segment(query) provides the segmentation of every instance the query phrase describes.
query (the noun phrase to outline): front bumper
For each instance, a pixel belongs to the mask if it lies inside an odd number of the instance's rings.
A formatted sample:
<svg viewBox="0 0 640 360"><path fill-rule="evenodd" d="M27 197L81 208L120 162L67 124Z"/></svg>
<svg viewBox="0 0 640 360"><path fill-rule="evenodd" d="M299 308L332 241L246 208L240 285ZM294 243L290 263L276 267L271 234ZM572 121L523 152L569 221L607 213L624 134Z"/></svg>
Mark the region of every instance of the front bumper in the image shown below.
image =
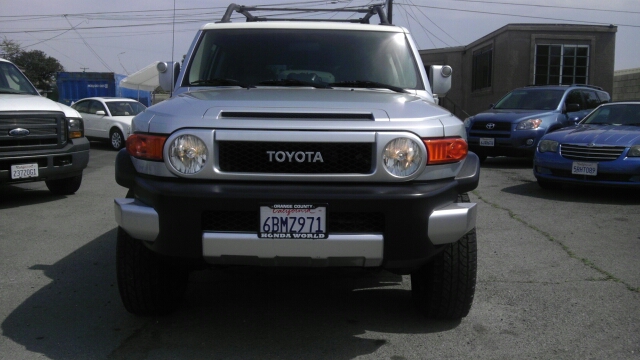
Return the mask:
<svg viewBox="0 0 640 360"><path fill-rule="evenodd" d="M515 130L508 133L498 133L487 132L483 134L479 134L475 130L473 135L468 136L469 149L479 154L490 156L508 156L531 157L534 155L538 143L544 134L544 131L536 130ZM480 138L490 138L494 139L494 146L480 146Z"/></svg>
<svg viewBox="0 0 640 360"><path fill-rule="evenodd" d="M90 146L89 142L86 138L72 139L63 148L53 150L49 149L45 150L41 150L8 152L0 153L0 183L16 183L47 180L52 180L81 175L83 170L87 167L90 154ZM11 165L28 164L31 163L38 163L38 177L18 179L11 179Z"/></svg>
<svg viewBox="0 0 640 360"><path fill-rule="evenodd" d="M440 251L444 245L456 241L475 227L477 208L475 203L456 203L457 195L477 187L479 176L479 162L476 154L470 154L458 178L426 183L382 184L351 184L319 183L291 184L271 182L198 182L175 179L162 179L122 174L121 170L127 170L126 158L118 157L115 176L130 187L137 198L115 198L115 211L117 224L133 237L144 241L151 250L163 255L194 259L202 259L211 264L300 266L349 266L380 267L410 271L419 267ZM259 221L259 206L271 203L326 203L329 236L325 239L266 239L258 237Z"/></svg>

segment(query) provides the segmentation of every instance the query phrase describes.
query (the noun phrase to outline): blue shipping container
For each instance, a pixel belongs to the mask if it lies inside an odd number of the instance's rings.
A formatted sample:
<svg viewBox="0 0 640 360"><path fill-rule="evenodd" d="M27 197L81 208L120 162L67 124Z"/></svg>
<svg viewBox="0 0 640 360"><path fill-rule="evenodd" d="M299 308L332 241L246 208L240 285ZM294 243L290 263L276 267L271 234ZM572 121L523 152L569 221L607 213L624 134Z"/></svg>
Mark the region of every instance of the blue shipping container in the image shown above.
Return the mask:
<svg viewBox="0 0 640 360"><path fill-rule="evenodd" d="M58 72L56 82L59 94L58 102L69 105L81 99L89 97L123 97L137 100L147 106L151 105L151 92L147 91L139 91L120 87L119 83L126 75L110 73L88 72Z"/></svg>

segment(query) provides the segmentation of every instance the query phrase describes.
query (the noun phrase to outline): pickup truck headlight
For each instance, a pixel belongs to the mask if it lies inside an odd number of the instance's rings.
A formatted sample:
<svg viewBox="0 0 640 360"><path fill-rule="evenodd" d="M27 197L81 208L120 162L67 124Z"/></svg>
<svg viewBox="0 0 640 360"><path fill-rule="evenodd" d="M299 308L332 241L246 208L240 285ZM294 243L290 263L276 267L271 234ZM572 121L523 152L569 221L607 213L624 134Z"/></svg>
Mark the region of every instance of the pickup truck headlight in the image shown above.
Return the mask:
<svg viewBox="0 0 640 360"><path fill-rule="evenodd" d="M82 138L84 135L84 130L83 123L82 119L74 118L67 118L68 136L69 139Z"/></svg>
<svg viewBox="0 0 640 360"><path fill-rule="evenodd" d="M208 150L204 142L199 138L193 135L180 135L173 140L168 150L169 161L175 170L183 174L195 174L201 170L206 162Z"/></svg>
<svg viewBox="0 0 640 360"><path fill-rule="evenodd" d="M415 173L424 161L424 159L421 148L418 143L408 138L396 138L388 143L385 148L383 154L383 163L386 170L392 175L400 177L408 177Z"/></svg>
<svg viewBox="0 0 640 360"><path fill-rule="evenodd" d="M633 145L635 146L631 146L627 156L630 157L640 157L640 145Z"/></svg>
<svg viewBox="0 0 640 360"><path fill-rule="evenodd" d="M538 150L540 153L549 152L557 152L558 150L559 144L557 141L549 140L541 140L538 145Z"/></svg>
<svg viewBox="0 0 640 360"><path fill-rule="evenodd" d="M537 129L543 121L540 119L530 119L522 121L517 125L516 130L528 130Z"/></svg>

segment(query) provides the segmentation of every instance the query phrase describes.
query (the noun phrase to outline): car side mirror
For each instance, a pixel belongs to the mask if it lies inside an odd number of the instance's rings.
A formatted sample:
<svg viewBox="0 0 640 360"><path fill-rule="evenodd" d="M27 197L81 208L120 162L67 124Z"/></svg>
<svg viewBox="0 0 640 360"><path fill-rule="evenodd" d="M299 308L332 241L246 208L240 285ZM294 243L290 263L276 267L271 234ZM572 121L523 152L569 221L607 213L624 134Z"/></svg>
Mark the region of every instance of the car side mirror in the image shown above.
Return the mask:
<svg viewBox="0 0 640 360"><path fill-rule="evenodd" d="M432 65L429 69L428 77L431 82L432 93L440 96L438 97L444 97L446 93L450 90L451 86L452 72L453 71L451 67L447 65Z"/></svg>
<svg viewBox="0 0 640 360"><path fill-rule="evenodd" d="M95 115L102 115L102 116L106 115L105 111L103 110L100 110L96 111Z"/></svg>
<svg viewBox="0 0 640 360"><path fill-rule="evenodd" d="M180 62L159 62L155 65L159 76L159 84L162 89L169 92L173 92L180 70Z"/></svg>
<svg viewBox="0 0 640 360"><path fill-rule="evenodd" d="M566 111L567 113L580 111L580 105L578 104L573 103L571 104L566 104Z"/></svg>
<svg viewBox="0 0 640 360"><path fill-rule="evenodd" d="M493 109L495 105L495 104L492 103L488 105L490 106L487 108L492 109Z"/></svg>

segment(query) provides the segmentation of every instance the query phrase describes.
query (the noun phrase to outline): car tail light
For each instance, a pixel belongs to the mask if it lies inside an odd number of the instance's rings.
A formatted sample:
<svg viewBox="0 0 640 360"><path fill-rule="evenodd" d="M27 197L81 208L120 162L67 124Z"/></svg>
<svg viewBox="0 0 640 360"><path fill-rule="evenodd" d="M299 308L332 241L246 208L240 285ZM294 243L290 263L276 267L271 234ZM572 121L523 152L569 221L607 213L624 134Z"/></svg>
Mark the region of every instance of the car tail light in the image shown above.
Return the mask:
<svg viewBox="0 0 640 360"><path fill-rule="evenodd" d="M464 139L457 137L453 138L435 139L422 139L427 149L428 154L427 163L428 165L449 163L457 162L465 159L468 153L468 144Z"/></svg>
<svg viewBox="0 0 640 360"><path fill-rule="evenodd" d="M137 134L132 134L127 138L126 145L127 152L132 156L142 159L157 161L163 161L163 156L162 152L164 144L167 139L168 138L165 136L147 135Z"/></svg>

